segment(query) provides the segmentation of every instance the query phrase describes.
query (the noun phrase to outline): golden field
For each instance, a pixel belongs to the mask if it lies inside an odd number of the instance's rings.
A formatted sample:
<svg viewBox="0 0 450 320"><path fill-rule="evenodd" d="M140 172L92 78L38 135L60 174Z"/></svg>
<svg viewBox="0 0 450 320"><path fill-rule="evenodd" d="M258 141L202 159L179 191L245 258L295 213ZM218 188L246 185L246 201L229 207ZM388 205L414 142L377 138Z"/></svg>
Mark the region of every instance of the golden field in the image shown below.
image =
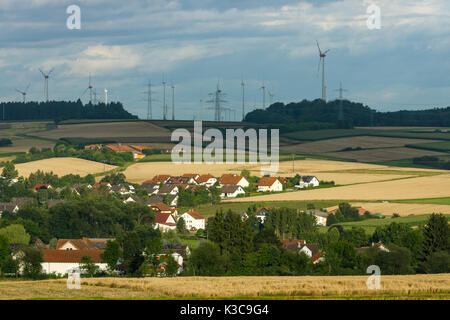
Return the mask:
<svg viewBox="0 0 450 320"><path fill-rule="evenodd" d="M27 177L38 170L49 172L51 171L59 176L70 174L77 174L81 176L85 176L88 174L94 174L114 169L116 166L109 165L97 162L75 158L52 158L48 159L40 160L14 165L19 172L19 176Z"/></svg>
<svg viewBox="0 0 450 320"><path fill-rule="evenodd" d="M379 182L365 183L328 188L299 191L289 192L279 194L255 196L253 201L276 201L309 200L391 200L411 199L432 198L448 197L450 188L450 174L440 174L442 175L420 177L408 178L397 180ZM252 201L252 197L233 199L233 201Z"/></svg>
<svg viewBox="0 0 450 320"><path fill-rule="evenodd" d="M317 276L283 277L191 277L165 278L83 278L80 290L70 290L66 288L66 279L34 281L0 281L0 299L231 299L235 298L244 299L387 299L450 299L450 274L381 276L381 290L367 290L366 282L369 276Z"/></svg>
<svg viewBox="0 0 450 320"><path fill-rule="evenodd" d="M378 213L382 213L380 214L390 216L396 213L402 216L415 215L427 213L437 213L450 214L450 205L429 204L401 203L380 203L382 202L373 203L365 202L361 203L355 202L351 202L351 206L359 206L371 212ZM332 210L337 208L337 206L326 208L327 211Z"/></svg>

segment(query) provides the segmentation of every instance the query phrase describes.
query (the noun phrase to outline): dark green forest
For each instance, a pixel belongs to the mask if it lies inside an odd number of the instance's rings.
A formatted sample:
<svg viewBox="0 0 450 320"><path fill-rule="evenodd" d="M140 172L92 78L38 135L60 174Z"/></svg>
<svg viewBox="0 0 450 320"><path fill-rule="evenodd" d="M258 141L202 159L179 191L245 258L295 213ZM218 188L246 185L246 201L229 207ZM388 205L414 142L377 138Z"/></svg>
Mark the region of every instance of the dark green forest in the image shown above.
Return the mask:
<svg viewBox="0 0 450 320"><path fill-rule="evenodd" d="M312 101L304 100L300 102L287 104L279 103L274 103L266 109L261 109L255 110L247 114L245 118L246 122L261 123L283 124L296 123L325 123L338 125L336 127L350 128L354 126L450 126L450 107L410 111L405 110L393 112L379 112L360 103L353 102L346 100L342 100L342 113L341 110L341 101L337 100L325 102L321 99L317 99Z"/></svg>
<svg viewBox="0 0 450 320"><path fill-rule="evenodd" d="M25 120L53 120L60 121L70 119L137 119L137 116L135 116L126 111L121 102L111 102L106 106L104 103L94 104L89 103L85 105L79 100L75 102L69 101L30 102L12 102L0 103L0 110L5 112L4 120L8 121Z"/></svg>

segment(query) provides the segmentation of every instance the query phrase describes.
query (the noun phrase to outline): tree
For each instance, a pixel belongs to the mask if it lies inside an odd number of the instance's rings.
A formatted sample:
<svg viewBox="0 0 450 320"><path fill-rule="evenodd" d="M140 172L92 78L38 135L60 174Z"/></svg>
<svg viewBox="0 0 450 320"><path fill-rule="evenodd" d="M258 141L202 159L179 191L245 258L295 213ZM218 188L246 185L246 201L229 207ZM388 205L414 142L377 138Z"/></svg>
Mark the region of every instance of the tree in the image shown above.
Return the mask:
<svg viewBox="0 0 450 320"><path fill-rule="evenodd" d="M354 227L354 226L349 230L345 230L344 228L344 231L341 237L342 240L345 240L352 244L355 247L360 247L366 245L367 245L369 239L368 235L366 235L364 228L360 227Z"/></svg>
<svg viewBox="0 0 450 320"><path fill-rule="evenodd" d="M433 252L426 262L425 266L425 270L429 273L449 273L450 271L450 254L446 251L439 251L437 252Z"/></svg>
<svg viewBox="0 0 450 320"><path fill-rule="evenodd" d="M115 271L117 267L117 263L121 255L121 252L119 243L115 240L111 241L108 241L105 248L104 252L101 255L102 260L106 263L107 263L109 271L111 272Z"/></svg>
<svg viewBox="0 0 450 320"><path fill-rule="evenodd" d="M225 260L221 255L219 246L211 241L202 241L197 248L192 251L190 259L190 264L191 272L196 276L219 276L225 274Z"/></svg>
<svg viewBox="0 0 450 320"><path fill-rule="evenodd" d="M450 251L450 228L447 220L445 216L441 214L433 214L429 218L426 225L423 228L423 234L424 234L422 250L422 259L425 260L431 256L433 252L442 251Z"/></svg>
<svg viewBox="0 0 450 320"><path fill-rule="evenodd" d="M1 229L0 230L0 235L2 235L6 237L9 241L11 243L23 244L28 245L30 241L31 236L27 233L23 225L21 224L13 224Z"/></svg>
<svg viewBox="0 0 450 320"><path fill-rule="evenodd" d="M164 271L164 273L168 276L172 277L176 275L178 272L179 267L177 262L173 256L170 253L162 257L166 264Z"/></svg>
<svg viewBox="0 0 450 320"><path fill-rule="evenodd" d="M390 244L388 252L379 249L375 259L375 265L378 265L384 274L407 274L412 272L411 263L411 255L410 251L406 248Z"/></svg>
<svg viewBox="0 0 450 320"><path fill-rule="evenodd" d="M180 217L177 222L176 224L176 228L177 232L181 233L182 234L186 233L187 232L185 220L181 217Z"/></svg>
<svg viewBox="0 0 450 320"><path fill-rule="evenodd" d="M6 259L10 256L10 245L7 237L3 235L0 235L0 276L3 272L3 264Z"/></svg>
<svg viewBox="0 0 450 320"><path fill-rule="evenodd" d="M83 255L80 261L80 269L86 273L91 277L93 277L96 272L98 271L99 267L96 265L91 256L87 255Z"/></svg>
<svg viewBox="0 0 450 320"><path fill-rule="evenodd" d="M14 164L10 161L9 161L5 163L5 164L2 171L2 177L3 177L8 180L10 180L18 177L18 172L15 168Z"/></svg>
<svg viewBox="0 0 450 320"><path fill-rule="evenodd" d="M328 274L337 274L355 269L358 264L358 260L356 256L356 252L353 245L347 241L343 240L338 240L340 241L333 242L329 244L326 252L325 253L325 260L328 266Z"/></svg>
<svg viewBox="0 0 450 320"><path fill-rule="evenodd" d="M41 275L42 271L42 267L41 263L43 262L43 257L42 252L38 249L33 248L29 247L23 247L18 250L21 252L18 256L20 257L19 265L23 267L23 272L24 276L29 278L36 279Z"/></svg>

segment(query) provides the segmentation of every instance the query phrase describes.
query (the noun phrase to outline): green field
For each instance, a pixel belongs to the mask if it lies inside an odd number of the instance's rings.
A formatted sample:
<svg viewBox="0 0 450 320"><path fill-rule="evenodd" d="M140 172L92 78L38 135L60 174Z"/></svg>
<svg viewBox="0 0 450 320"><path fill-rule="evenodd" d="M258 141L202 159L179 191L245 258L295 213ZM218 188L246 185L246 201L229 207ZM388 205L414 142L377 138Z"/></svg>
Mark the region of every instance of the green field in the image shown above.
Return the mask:
<svg viewBox="0 0 450 320"><path fill-rule="evenodd" d="M420 149L435 151L446 152L450 152L450 141L442 141L444 142L440 142L422 143L417 144L405 145L408 147Z"/></svg>
<svg viewBox="0 0 450 320"><path fill-rule="evenodd" d="M382 219L368 219L361 221L337 223L345 228L360 227L364 228L367 234L372 234L375 230L377 226L383 226L388 225L393 222L400 223L404 223L412 227L416 227L420 225L424 225L428 219L430 215L427 214L422 215L411 215L404 217L400 217L394 218L390 217L386 217ZM327 232L328 227L321 227L320 230L322 232ZM448 221L450 221L450 215L446 215Z"/></svg>
<svg viewBox="0 0 450 320"><path fill-rule="evenodd" d="M418 199L398 200L391 202L404 203L408 203L427 204L433 204L450 205L450 197L446 197L444 198L436 198Z"/></svg>

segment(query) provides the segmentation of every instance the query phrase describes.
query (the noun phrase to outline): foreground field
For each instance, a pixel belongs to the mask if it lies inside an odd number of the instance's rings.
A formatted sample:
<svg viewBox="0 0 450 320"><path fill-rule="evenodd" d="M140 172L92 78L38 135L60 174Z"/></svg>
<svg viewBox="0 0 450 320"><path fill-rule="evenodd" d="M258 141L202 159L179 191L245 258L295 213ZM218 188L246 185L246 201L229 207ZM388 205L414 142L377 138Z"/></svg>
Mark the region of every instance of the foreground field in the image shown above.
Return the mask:
<svg viewBox="0 0 450 320"><path fill-rule="evenodd" d="M168 278L96 278L82 279L81 290L68 290L66 286L66 280L24 281L8 281L0 282L0 299L450 299L450 274L445 274L428 275L381 276L381 290L367 290L366 282L369 276L344 276L316 277L312 276L294 277L190 277Z"/></svg>
<svg viewBox="0 0 450 320"><path fill-rule="evenodd" d="M375 203L365 202L364 203L352 202L351 205L354 206L360 206L365 209L375 213L379 213L390 216L396 213L402 216L414 215L426 213L437 213L450 214L450 205L429 204L395 203L383 203L379 202ZM333 207L327 208L327 210L332 210L338 207L337 206Z"/></svg>
<svg viewBox="0 0 450 320"><path fill-rule="evenodd" d="M114 166L87 160L75 158L50 158L16 165L16 169L18 170L20 176L28 177L30 174L40 170L46 172L52 171L55 174L61 176L69 174L77 174L81 176L85 176L88 174L94 174L114 169L116 167Z"/></svg>

